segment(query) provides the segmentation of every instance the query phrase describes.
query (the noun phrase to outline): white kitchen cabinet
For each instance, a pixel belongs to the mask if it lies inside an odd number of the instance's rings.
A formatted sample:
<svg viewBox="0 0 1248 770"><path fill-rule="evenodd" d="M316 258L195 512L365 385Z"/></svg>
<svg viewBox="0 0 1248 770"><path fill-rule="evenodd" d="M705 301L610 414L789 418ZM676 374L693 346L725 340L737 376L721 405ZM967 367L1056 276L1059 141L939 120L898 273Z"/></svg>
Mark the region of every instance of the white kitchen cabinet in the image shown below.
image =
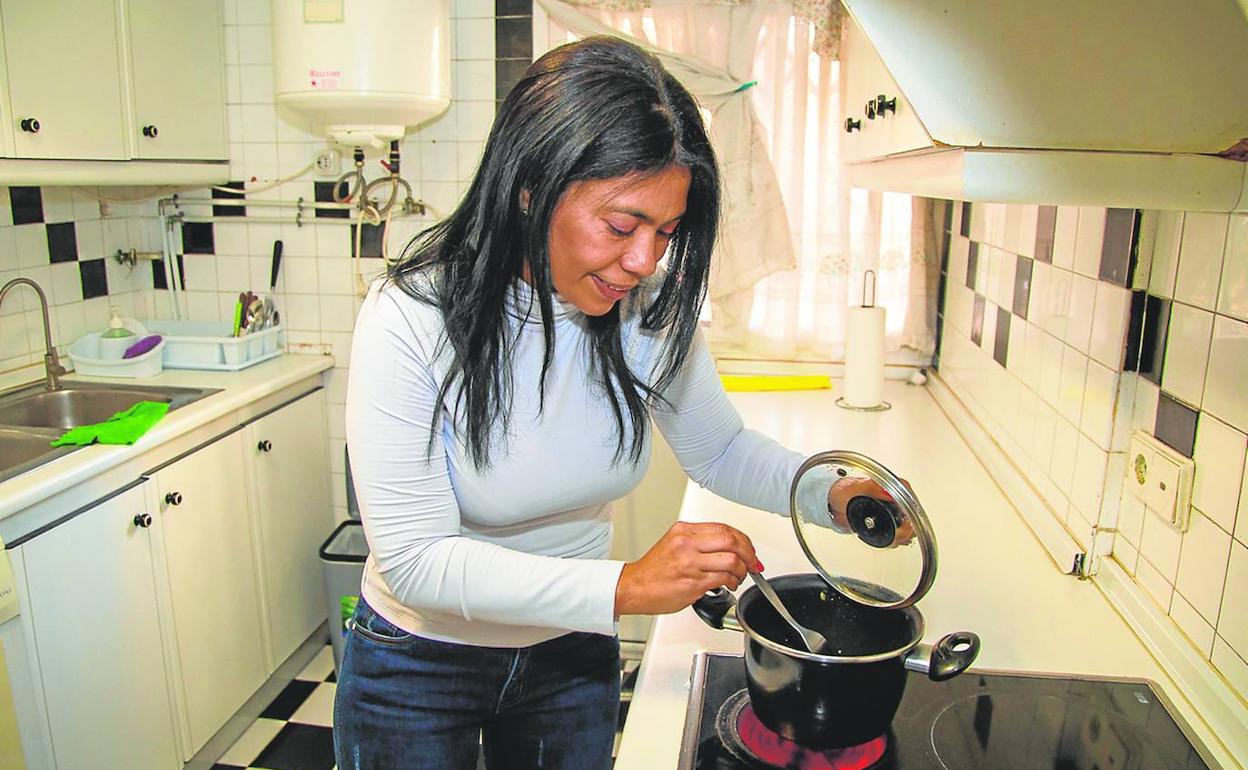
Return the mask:
<svg viewBox="0 0 1248 770"><path fill-rule="evenodd" d="M126 0L129 50L133 86L131 131L135 157L145 159L227 159L223 62L220 36L221 20L219 3L200 0Z"/></svg>
<svg viewBox="0 0 1248 770"><path fill-rule="evenodd" d="M8 111L4 118L10 120L16 158L40 158L125 159L126 155L120 56L118 52L118 23L115 0L2 0L0 11L4 37Z"/></svg>
<svg viewBox="0 0 1248 770"><path fill-rule="evenodd" d="M160 628L152 535L161 525L161 518L148 515L143 483L124 490L22 545L28 600L22 618L32 623L49 729L58 769L89 768L101 770L171 770L180 767Z"/></svg>
<svg viewBox="0 0 1248 770"><path fill-rule="evenodd" d="M262 604L270 639L270 666L281 665L325 620L322 571L317 549L332 529L332 502L328 485L329 473L325 431L325 392L318 390L248 425L244 432L243 447L248 458L260 556Z"/></svg>
<svg viewBox="0 0 1248 770"><path fill-rule="evenodd" d="M173 634L180 679L174 686L181 692L187 736L184 758L189 759L264 682L267 675L263 650L257 574L245 485L241 432L236 431L153 473L149 504L159 508L167 567Z"/></svg>
<svg viewBox="0 0 1248 770"><path fill-rule="evenodd" d="M846 161L852 163L920 149L932 147L932 142L906 97L900 93L900 89L877 52L860 28L851 20L847 20L845 34L845 120L840 128L844 134L843 148Z"/></svg>

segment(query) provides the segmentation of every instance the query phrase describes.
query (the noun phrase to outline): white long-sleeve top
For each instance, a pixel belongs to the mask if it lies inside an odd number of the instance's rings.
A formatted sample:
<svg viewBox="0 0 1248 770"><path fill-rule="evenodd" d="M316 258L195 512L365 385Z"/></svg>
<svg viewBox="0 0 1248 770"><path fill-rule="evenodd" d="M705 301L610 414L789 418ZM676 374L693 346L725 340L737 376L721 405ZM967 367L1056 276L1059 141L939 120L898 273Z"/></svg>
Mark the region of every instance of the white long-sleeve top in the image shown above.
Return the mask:
<svg viewBox="0 0 1248 770"><path fill-rule="evenodd" d="M600 386L591 380L587 317L569 303L556 302L554 353L547 379L544 407L539 415L538 388L544 348L540 311L527 284L517 281L508 302L509 333L515 335L509 433L492 442L490 466L479 470L470 458L459 420L445 407L431 453L427 452L439 388L447 376L450 353L440 312L389 283L375 283L358 314L352 348L346 412L346 432L360 512L370 549L362 583L362 595L381 615L408 632L438 640L494 647L528 646L573 631L613 634L615 590L623 562L609 560L612 501L629 493L643 478L651 453L648 439L641 464L615 460L616 424ZM680 374L664 394L669 404L652 406L651 415L691 479L730 500L777 513L788 513L788 487L803 457L748 429L728 400L701 336L695 340ZM621 335L632 372L653 375L661 350L661 336L640 330L640 317L659 285L657 276L634 292L621 309Z"/></svg>

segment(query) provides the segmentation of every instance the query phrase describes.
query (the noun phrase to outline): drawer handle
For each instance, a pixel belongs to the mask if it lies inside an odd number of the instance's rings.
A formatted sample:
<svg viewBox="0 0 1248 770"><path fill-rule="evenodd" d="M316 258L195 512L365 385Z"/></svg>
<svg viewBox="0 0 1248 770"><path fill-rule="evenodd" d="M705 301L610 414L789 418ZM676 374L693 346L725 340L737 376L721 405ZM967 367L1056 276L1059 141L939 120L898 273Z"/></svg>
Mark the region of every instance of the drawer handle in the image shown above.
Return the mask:
<svg viewBox="0 0 1248 770"><path fill-rule="evenodd" d="M862 121L851 118L846 118L845 125L845 129L847 133L851 133L862 128Z"/></svg>
<svg viewBox="0 0 1248 770"><path fill-rule="evenodd" d="M142 133L144 137L151 138L156 138L158 135L158 128L154 125L147 125L142 128Z"/></svg>
<svg viewBox="0 0 1248 770"><path fill-rule="evenodd" d="M151 515L146 513L135 514L133 521L136 526L142 528L146 528L151 526L153 520Z"/></svg>
<svg viewBox="0 0 1248 770"><path fill-rule="evenodd" d="M182 495L177 492L173 492L166 494L165 499L166 504L174 506L180 505L182 501Z"/></svg>
<svg viewBox="0 0 1248 770"><path fill-rule="evenodd" d="M271 441L267 440L261 440L257 446L258 450L262 452L267 452L271 451L272 447Z"/></svg>
<svg viewBox="0 0 1248 770"><path fill-rule="evenodd" d="M38 119L33 117L29 117L21 120L20 125L21 130L30 133L38 133L41 127Z"/></svg>
<svg viewBox="0 0 1248 770"><path fill-rule="evenodd" d="M871 99L866 102L864 106L865 115L868 120L873 120L876 116L876 99Z"/></svg>
<svg viewBox="0 0 1248 770"><path fill-rule="evenodd" d="M885 95L881 94L875 98L875 113L881 118L885 117L888 112L896 113L897 98L886 99Z"/></svg>

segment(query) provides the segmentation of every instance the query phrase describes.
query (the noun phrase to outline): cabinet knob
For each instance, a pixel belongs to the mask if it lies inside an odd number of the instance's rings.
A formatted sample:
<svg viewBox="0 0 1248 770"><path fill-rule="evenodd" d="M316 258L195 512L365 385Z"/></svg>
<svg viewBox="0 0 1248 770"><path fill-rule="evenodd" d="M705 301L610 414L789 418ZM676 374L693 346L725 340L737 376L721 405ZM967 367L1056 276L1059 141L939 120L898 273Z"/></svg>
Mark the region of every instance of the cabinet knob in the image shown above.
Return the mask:
<svg viewBox="0 0 1248 770"><path fill-rule="evenodd" d="M151 138L156 138L158 135L158 128L154 125L147 125L142 128L142 133L144 137Z"/></svg>
<svg viewBox="0 0 1248 770"><path fill-rule="evenodd" d="M182 500L181 494L176 492L173 492L166 494L165 499L166 504L176 506L181 504Z"/></svg>
<svg viewBox="0 0 1248 770"><path fill-rule="evenodd" d="M886 116L886 113L891 112L896 113L896 109L897 97L887 99L885 95L879 94L874 101L875 113L882 118Z"/></svg>
<svg viewBox="0 0 1248 770"><path fill-rule="evenodd" d="M267 440L261 440L257 446L258 450L262 452L267 452L272 449L272 445L271 441Z"/></svg>
<svg viewBox="0 0 1248 770"><path fill-rule="evenodd" d="M31 117L21 119L20 124L21 131L22 130L29 133L38 133L40 129L40 123L37 118Z"/></svg>
<svg viewBox="0 0 1248 770"><path fill-rule="evenodd" d="M872 120L876 117L876 99L872 99L865 102L864 109L865 115L867 119Z"/></svg>
<svg viewBox="0 0 1248 770"><path fill-rule="evenodd" d="M845 123L845 129L847 133L851 133L862 128L862 121L851 118L846 118Z"/></svg>
<svg viewBox="0 0 1248 770"><path fill-rule="evenodd" d="M151 526L153 520L151 515L146 513L135 514L133 521L136 526L142 528L146 528Z"/></svg>

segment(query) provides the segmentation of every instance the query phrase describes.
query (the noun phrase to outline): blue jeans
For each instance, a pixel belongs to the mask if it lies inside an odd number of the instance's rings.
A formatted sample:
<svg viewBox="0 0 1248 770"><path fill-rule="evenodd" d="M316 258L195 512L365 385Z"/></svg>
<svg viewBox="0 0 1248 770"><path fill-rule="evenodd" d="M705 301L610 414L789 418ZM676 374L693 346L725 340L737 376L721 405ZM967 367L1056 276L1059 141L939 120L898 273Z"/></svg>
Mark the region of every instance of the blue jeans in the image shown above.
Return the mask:
<svg viewBox="0 0 1248 770"><path fill-rule="evenodd" d="M492 648L435 641L416 636L393 625L360 600L341 664L334 707L334 742L338 770L398 770L408 768L476 769L480 743L488 768L610 768L620 694L619 640L615 637L575 632L524 648Z"/></svg>

